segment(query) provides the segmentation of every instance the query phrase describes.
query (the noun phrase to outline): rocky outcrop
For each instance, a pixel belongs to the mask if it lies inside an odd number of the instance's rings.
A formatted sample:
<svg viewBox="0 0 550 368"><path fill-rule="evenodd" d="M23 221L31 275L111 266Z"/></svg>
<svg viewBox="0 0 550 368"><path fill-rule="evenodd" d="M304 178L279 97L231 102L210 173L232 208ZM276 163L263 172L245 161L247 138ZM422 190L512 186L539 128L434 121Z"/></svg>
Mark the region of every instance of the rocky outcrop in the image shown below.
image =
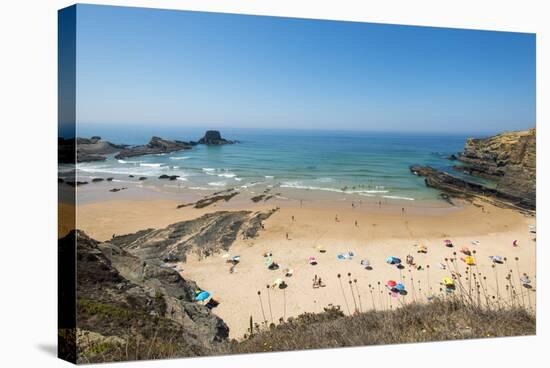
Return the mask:
<svg viewBox="0 0 550 368"><path fill-rule="evenodd" d="M114 144L110 142L102 140L100 136L95 136L90 138L77 138L76 142L77 162L82 162L103 161L107 159L106 155L112 154L117 152L128 146L122 145Z"/></svg>
<svg viewBox="0 0 550 368"><path fill-rule="evenodd" d="M213 130L208 130L210 131L206 131L205 135L198 141L198 144L213 145L218 145L231 144L238 143L237 141L227 140L221 137L221 135L219 131Z"/></svg>
<svg viewBox="0 0 550 368"><path fill-rule="evenodd" d="M137 233L114 237L110 242L120 247L144 260L151 259L161 260L165 262L185 261L188 253L193 252L200 257L207 257L217 252L229 249L240 233L247 237L255 237L261 228L261 222L271 216L274 211L252 213L248 211L222 211L206 214L196 219L172 224L165 228L156 230L150 229L141 231Z"/></svg>
<svg viewBox="0 0 550 368"><path fill-rule="evenodd" d="M121 347L134 346L137 340L146 341L150 344L158 343L169 344L178 351L178 356L191 356L217 353L216 344L225 340L228 335L228 326L205 306L194 302L194 292L197 286L194 282L183 278L175 269L162 267L161 260L149 259L143 260L113 243L99 243L79 230L76 234L77 240L77 330L82 331L92 331L99 341L94 346L78 345L80 362L90 362L97 358L102 360L128 360L125 354L117 355ZM98 345L102 347L101 356L97 357ZM139 356L135 359L147 359L151 356ZM116 342L124 341L123 345Z"/></svg>
<svg viewBox="0 0 550 368"><path fill-rule="evenodd" d="M495 205L533 210L536 206L523 198L500 191L498 188L490 188L484 185L478 183L470 182L452 175L446 172L440 171L428 166L411 166L410 170L413 174L424 177L426 186L434 188L443 191L441 198L451 203L451 197L465 198L469 199L475 197L480 197L492 201Z"/></svg>
<svg viewBox="0 0 550 368"><path fill-rule="evenodd" d="M158 137L152 137L149 143L145 145L136 146L122 150L114 157L120 159L131 157L153 154L169 153L193 148L190 143L176 140L172 141L163 139Z"/></svg>
<svg viewBox="0 0 550 368"><path fill-rule="evenodd" d="M536 129L531 129L524 131L503 133L492 137L481 139L469 138L465 145L464 151L458 158L465 166L455 167L470 174L495 180L497 184L496 188L499 193L513 198L533 208L536 206Z"/></svg>

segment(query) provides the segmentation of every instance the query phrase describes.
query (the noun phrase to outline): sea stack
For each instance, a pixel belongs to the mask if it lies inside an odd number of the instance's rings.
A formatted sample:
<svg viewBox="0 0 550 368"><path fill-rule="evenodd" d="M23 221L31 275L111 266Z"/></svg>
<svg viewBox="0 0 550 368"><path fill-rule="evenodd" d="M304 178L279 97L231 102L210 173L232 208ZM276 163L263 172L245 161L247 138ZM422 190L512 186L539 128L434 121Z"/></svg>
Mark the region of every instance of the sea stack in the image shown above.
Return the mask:
<svg viewBox="0 0 550 368"><path fill-rule="evenodd" d="M220 132L216 130L208 130L205 134L198 142L198 144L214 145L218 145L231 144L238 143L237 141L229 140L222 138Z"/></svg>

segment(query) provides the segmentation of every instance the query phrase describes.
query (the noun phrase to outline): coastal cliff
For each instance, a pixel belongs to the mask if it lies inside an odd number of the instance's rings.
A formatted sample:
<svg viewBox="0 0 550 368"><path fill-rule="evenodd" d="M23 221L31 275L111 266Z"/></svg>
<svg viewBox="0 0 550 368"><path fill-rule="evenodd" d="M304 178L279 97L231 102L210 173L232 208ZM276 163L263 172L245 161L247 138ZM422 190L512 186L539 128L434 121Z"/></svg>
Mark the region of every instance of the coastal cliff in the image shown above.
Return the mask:
<svg viewBox="0 0 550 368"><path fill-rule="evenodd" d="M261 228L261 222L273 214L275 210L264 212L239 211L235 212L218 212L204 215L193 220L179 222L162 229L147 229L131 234L116 236L106 242L98 242L81 231L73 231L66 236L69 242L77 240L77 311L78 321L76 336L78 349L77 360L81 363L128 360L126 353L129 349L136 354L132 359L153 359L175 357L213 355L228 351L229 327L211 309L217 305L196 302L195 296L199 286L193 281L182 277L177 262L185 261L187 253L196 252L202 257L207 257L217 252L228 250L240 233L248 237L256 237Z"/></svg>
<svg viewBox="0 0 550 368"><path fill-rule="evenodd" d="M509 132L483 139L471 138L466 141L464 151L456 157L463 164L454 166L454 169L472 175L496 181L496 186L492 187L462 179L445 172L442 172L430 167L411 166L410 170L416 175L425 177L425 182L427 186L442 190L445 194L457 197L482 196L490 198L503 205L510 205L524 209L535 210L536 206L536 129L530 129L525 131Z"/></svg>
<svg viewBox="0 0 550 368"><path fill-rule="evenodd" d="M530 129L525 131L509 132L483 139L468 139L465 145L464 152L457 158L465 165L460 169L471 174L495 180L497 184L496 190L511 197L521 198L522 202L534 207L536 202L536 129Z"/></svg>

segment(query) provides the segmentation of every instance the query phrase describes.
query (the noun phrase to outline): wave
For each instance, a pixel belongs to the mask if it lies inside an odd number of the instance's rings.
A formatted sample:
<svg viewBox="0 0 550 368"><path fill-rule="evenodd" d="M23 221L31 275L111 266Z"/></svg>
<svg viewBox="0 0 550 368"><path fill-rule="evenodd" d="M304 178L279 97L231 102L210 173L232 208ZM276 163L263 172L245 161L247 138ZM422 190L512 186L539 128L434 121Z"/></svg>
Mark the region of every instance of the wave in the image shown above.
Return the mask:
<svg viewBox="0 0 550 368"><path fill-rule="evenodd" d="M143 167L160 167L163 165L160 163L140 163L139 165Z"/></svg>
<svg viewBox="0 0 550 368"><path fill-rule="evenodd" d="M116 160L119 162L117 163L125 164L129 163L128 162L121 159Z"/></svg>
<svg viewBox="0 0 550 368"><path fill-rule="evenodd" d="M188 187L189 189L196 190L210 191L214 190L212 188L202 187L198 187L194 186L196 187Z"/></svg>
<svg viewBox="0 0 550 368"><path fill-rule="evenodd" d="M409 197L393 196L383 196L381 197L391 199L395 199L406 200L413 201L416 199Z"/></svg>
<svg viewBox="0 0 550 368"><path fill-rule="evenodd" d="M274 179L274 176L267 175L263 177L267 178L265 179Z"/></svg>
<svg viewBox="0 0 550 368"><path fill-rule="evenodd" d="M192 157L183 156L179 156L181 157L168 157L172 160L182 160L189 159Z"/></svg>
<svg viewBox="0 0 550 368"><path fill-rule="evenodd" d="M304 185L299 183L295 183L283 182L280 187L286 188L301 189L308 190L312 190L327 191L348 194L377 194L388 193L388 190L347 190L336 188L327 187L313 186Z"/></svg>
<svg viewBox="0 0 550 368"><path fill-rule="evenodd" d="M233 178L237 181L242 181L242 178L237 177Z"/></svg>
<svg viewBox="0 0 550 368"><path fill-rule="evenodd" d="M223 181L221 182L212 182L208 183L208 185L218 187L226 186L227 184L227 183Z"/></svg>
<svg viewBox="0 0 550 368"><path fill-rule="evenodd" d="M232 178L236 177L236 174L232 173L228 172L230 173L225 173L217 174L218 177Z"/></svg>

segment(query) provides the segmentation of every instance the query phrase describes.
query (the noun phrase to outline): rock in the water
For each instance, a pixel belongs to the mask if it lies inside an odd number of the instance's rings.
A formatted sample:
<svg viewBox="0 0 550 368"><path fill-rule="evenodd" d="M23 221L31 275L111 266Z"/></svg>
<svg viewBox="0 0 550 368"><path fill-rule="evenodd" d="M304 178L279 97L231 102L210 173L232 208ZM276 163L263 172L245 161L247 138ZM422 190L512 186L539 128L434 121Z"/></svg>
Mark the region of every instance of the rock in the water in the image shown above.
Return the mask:
<svg viewBox="0 0 550 368"><path fill-rule="evenodd" d="M142 177L144 176L138 178L140 179L137 180L144 181L142 180L147 180L147 177Z"/></svg>
<svg viewBox="0 0 550 368"><path fill-rule="evenodd" d="M95 136L90 138L77 138L76 142L77 162L83 162L102 161L106 160L106 155L112 154L121 150L127 147L126 145L120 145L111 143L107 141L102 140L100 136Z"/></svg>
<svg viewBox="0 0 550 368"><path fill-rule="evenodd" d="M121 159L144 155L153 154L157 154L174 152L182 150L191 149L192 145L186 142L176 140L172 141L163 139L158 137L152 137L149 143L145 145L137 146L125 149L119 152L114 158Z"/></svg>
<svg viewBox="0 0 550 368"><path fill-rule="evenodd" d="M227 140L221 137L221 135L219 131L213 130L208 130L205 134L198 142L198 144L215 145L231 144L238 143L237 141Z"/></svg>
<svg viewBox="0 0 550 368"><path fill-rule="evenodd" d="M92 182L101 182L105 180L102 178L94 178L93 177Z"/></svg>
<svg viewBox="0 0 550 368"><path fill-rule="evenodd" d="M448 195L441 197L448 202L452 200L449 196L461 198L469 198L473 196L480 196L493 199L496 204L533 210L534 206L523 198L508 194L497 189L487 187L481 184L467 181L452 175L448 173L437 170L429 166L411 166L410 170L413 174L424 177L426 186L440 190Z"/></svg>

